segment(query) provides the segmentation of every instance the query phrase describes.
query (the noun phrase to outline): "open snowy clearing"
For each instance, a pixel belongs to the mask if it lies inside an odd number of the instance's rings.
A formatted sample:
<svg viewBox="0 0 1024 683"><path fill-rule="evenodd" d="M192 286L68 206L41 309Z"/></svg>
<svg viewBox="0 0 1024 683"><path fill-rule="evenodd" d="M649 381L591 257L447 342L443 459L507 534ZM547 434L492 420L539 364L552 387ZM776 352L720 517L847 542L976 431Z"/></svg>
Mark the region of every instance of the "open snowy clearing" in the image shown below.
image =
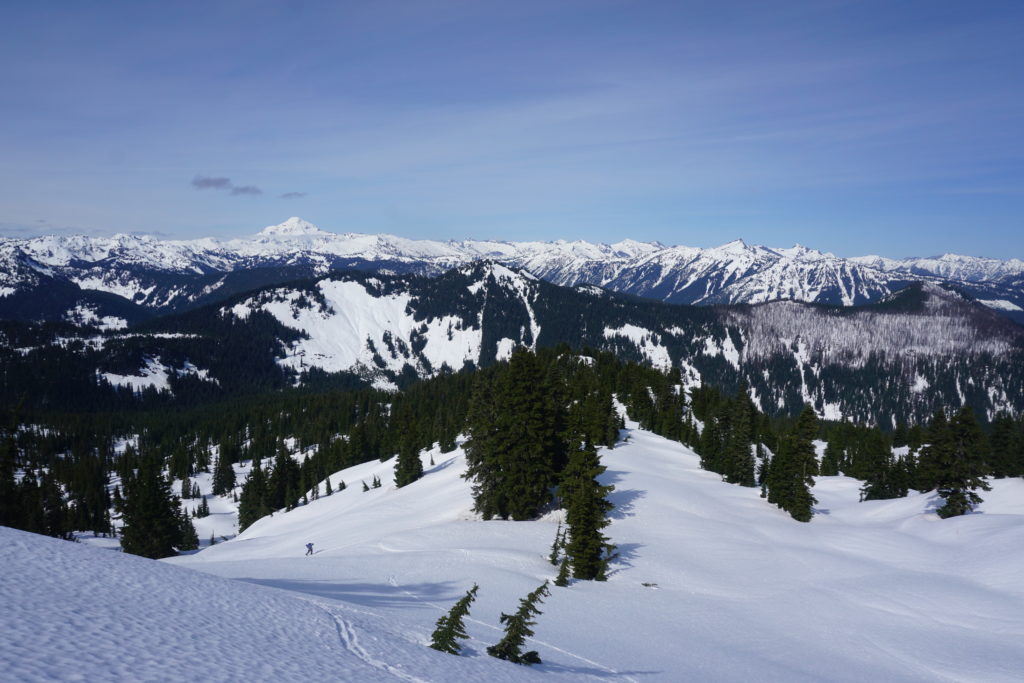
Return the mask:
<svg viewBox="0 0 1024 683"><path fill-rule="evenodd" d="M978 515L938 520L932 495L858 504L858 481L840 477L818 479L818 516L802 525L760 499L757 491L724 484L685 447L633 428L626 442L603 453L607 482L616 485L610 535L621 555L608 582L556 587L544 602L532 644L545 663L531 669L491 659L483 651L500 638L499 614L513 611L521 597L557 572L546 560L560 513L535 522L474 521L461 452L424 454L437 462L422 479L398 491L391 485L393 461L365 463L331 477L347 482L347 490L257 522L238 538L194 554L158 563L4 530L3 630L2 661L19 680L60 677L217 680L314 678L428 681L569 679L655 681L705 680L840 681L1018 681L1024 666L1024 480L995 480ZM475 582L480 585L462 658L436 653L425 646L436 620ZM361 489L376 473L385 485L364 493ZM316 543L316 555L303 557L307 541Z"/></svg>

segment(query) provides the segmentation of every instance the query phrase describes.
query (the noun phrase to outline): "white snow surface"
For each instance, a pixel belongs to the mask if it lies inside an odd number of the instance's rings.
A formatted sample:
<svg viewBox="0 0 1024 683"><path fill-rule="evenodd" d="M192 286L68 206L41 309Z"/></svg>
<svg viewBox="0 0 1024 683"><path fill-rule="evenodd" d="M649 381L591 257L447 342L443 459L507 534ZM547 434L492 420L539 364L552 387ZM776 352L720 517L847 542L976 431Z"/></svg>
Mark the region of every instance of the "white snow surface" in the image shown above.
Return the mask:
<svg viewBox="0 0 1024 683"><path fill-rule="evenodd" d="M375 358L383 361L387 369L400 373L406 363L418 364L408 351L413 345L414 332L427 339L422 353L435 370L446 364L453 369L461 368L466 360L478 361L483 331L478 327L465 326L461 319L448 316L417 322L409 310L410 295L404 293L376 296L358 282L327 279L316 284L325 305L300 305L301 292L282 290L270 301L247 300L227 310L237 317L245 319L253 310L265 310L287 327L302 331L307 337L292 344L282 364L298 370L312 366L331 372L375 367ZM390 339L395 351L391 350L386 337Z"/></svg>
<svg viewBox="0 0 1024 683"><path fill-rule="evenodd" d="M1011 302L1004 299L998 299L990 300L978 299L979 303L983 304L988 307L996 310L1013 311L1020 311L1024 310L1019 306Z"/></svg>
<svg viewBox="0 0 1024 683"><path fill-rule="evenodd" d="M814 491L820 502L813 522L801 525L760 498L757 490L724 484L717 475L701 470L693 451L629 425L623 443L601 451L615 506L607 532L621 553L607 582L577 582L545 599L530 646L545 662L531 669L490 659L483 651L500 638L499 615L556 571L546 560L560 512L529 523L475 520L462 453L424 452L426 476L401 490L391 484L394 461L365 463L330 476L333 486L345 480L347 489L257 522L237 538L193 554L158 563L0 529L3 567L0 668L18 681L62 678L160 680L360 680L453 681L554 680L692 681L1015 681L1024 669L1024 579L1024 480L996 480L977 514L941 521L934 513L936 497L926 493L889 501L857 502L860 482L843 477L820 477ZM475 581L481 588L471 611L463 657L444 656L425 647L435 622ZM384 482L380 489L360 490L376 474ZM316 555L303 557L304 543L315 542Z"/></svg>
<svg viewBox="0 0 1024 683"><path fill-rule="evenodd" d="M203 380L217 382L209 376L208 369L201 369L188 362L181 368L173 368L166 365L158 358L147 358L145 364L139 371L139 375L122 375L114 373L99 373L103 378L112 385L132 388L136 393L150 387L161 391L170 389L170 375L179 375L192 374Z"/></svg>

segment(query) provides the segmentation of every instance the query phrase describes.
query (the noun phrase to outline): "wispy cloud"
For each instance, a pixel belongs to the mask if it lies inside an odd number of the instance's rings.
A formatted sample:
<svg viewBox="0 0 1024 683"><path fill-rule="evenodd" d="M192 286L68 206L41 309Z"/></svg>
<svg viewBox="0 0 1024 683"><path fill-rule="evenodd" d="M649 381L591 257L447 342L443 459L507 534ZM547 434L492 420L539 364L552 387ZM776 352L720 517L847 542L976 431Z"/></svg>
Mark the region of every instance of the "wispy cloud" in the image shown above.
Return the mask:
<svg viewBox="0 0 1024 683"><path fill-rule="evenodd" d="M229 177L214 177L202 176L196 175L191 182L192 187L198 190L205 190L210 189L228 191L230 195L259 195L263 194L262 190L256 186L250 185L239 186L234 184Z"/></svg>
<svg viewBox="0 0 1024 683"><path fill-rule="evenodd" d="M307 192L287 192L279 196L283 199L294 199L301 198L307 196Z"/></svg>
<svg viewBox="0 0 1024 683"><path fill-rule="evenodd" d="M190 184L197 189L230 189L232 186L230 179L225 177L215 177L195 176Z"/></svg>

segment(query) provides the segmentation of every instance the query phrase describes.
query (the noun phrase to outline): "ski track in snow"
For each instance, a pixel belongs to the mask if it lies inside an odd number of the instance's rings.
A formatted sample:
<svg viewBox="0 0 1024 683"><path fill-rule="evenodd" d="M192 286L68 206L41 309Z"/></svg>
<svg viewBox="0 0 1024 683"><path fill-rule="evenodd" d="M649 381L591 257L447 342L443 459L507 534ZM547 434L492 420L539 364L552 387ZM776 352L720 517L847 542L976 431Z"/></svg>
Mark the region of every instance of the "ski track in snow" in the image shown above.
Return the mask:
<svg viewBox="0 0 1024 683"><path fill-rule="evenodd" d="M321 603L314 602L330 616L335 624L340 641L344 647L362 661L371 666L399 679L415 683L430 683L428 681L406 673L372 656L359 642L356 630L351 623Z"/></svg>

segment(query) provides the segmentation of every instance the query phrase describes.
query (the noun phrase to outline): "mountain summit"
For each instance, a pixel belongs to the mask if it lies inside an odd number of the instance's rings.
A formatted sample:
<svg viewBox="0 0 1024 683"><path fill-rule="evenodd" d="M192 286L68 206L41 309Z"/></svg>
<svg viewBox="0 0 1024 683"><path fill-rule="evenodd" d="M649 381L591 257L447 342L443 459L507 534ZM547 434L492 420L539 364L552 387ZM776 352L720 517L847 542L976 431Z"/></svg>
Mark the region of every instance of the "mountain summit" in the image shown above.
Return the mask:
<svg viewBox="0 0 1024 683"><path fill-rule="evenodd" d="M313 224L298 217L292 217L277 225L268 226L259 232L257 236L290 236L316 234L317 235L329 235L334 234L322 230Z"/></svg>

